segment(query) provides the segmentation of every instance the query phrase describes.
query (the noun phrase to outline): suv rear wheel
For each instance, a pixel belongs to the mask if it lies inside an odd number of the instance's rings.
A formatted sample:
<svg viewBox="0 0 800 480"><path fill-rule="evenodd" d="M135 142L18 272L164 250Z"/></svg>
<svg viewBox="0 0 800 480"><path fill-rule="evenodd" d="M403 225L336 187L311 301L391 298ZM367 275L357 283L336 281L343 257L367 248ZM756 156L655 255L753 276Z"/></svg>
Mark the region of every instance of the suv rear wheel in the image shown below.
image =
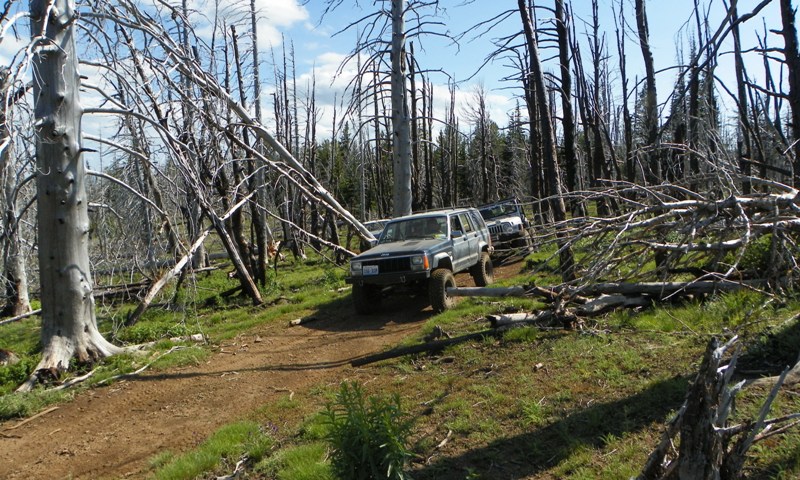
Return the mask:
<svg viewBox="0 0 800 480"><path fill-rule="evenodd" d="M473 278L476 285L480 287L488 286L493 283L493 265L490 257L487 252L482 252L478 263L470 268L470 273Z"/></svg>
<svg viewBox="0 0 800 480"><path fill-rule="evenodd" d="M375 312L381 304L381 287L376 285L362 285L354 283L352 287L352 294L355 310L358 314L367 314Z"/></svg>
<svg viewBox="0 0 800 480"><path fill-rule="evenodd" d="M434 311L438 313L444 311L453 307L455 303L455 299L447 294L447 288L456 287L456 283L453 275L451 271L445 268L441 268L433 271L429 280L429 297L430 303Z"/></svg>

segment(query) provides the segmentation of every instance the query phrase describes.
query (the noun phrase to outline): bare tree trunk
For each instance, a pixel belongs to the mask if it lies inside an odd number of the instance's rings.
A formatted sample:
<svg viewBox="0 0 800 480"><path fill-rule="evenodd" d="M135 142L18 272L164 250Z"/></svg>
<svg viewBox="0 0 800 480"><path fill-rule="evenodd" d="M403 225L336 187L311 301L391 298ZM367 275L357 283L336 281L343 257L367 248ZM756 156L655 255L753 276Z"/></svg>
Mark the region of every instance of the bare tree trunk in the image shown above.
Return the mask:
<svg viewBox="0 0 800 480"><path fill-rule="evenodd" d="M251 189L256 188L255 202L251 205L251 213L256 246L258 267L254 275L256 280L263 285L266 283L266 272L268 268L268 245L274 242L273 235L268 223L265 210L259 207L264 206L266 198L265 173L262 169L257 169L252 177ZM255 0L250 0L250 6L253 58L253 87L255 119L262 124L260 69L256 5ZM259 150L258 145L255 150Z"/></svg>
<svg viewBox="0 0 800 480"><path fill-rule="evenodd" d="M646 72L644 105L643 105L646 134L646 147L647 168L645 172L645 181L651 184L660 183L661 179L660 163L655 148L658 132L658 116L657 93L654 62L649 43L649 29L644 0L635 0L636 19L639 41Z"/></svg>
<svg viewBox="0 0 800 480"><path fill-rule="evenodd" d="M434 176L433 159L433 87L432 82L423 80L423 113L423 122L426 126L425 130L427 141L424 150L426 176L425 197L425 203L426 209L432 209L434 205L433 200Z"/></svg>
<svg viewBox="0 0 800 480"><path fill-rule="evenodd" d="M745 178L750 176L752 172L752 149L750 136L751 128L748 116L748 102L746 86L746 75L742 52L740 32L738 18L738 13L736 3L732 3L731 8L733 11L731 18L732 31L734 42L734 50L735 72L737 84L738 103L737 106L739 122L738 126L737 153L740 171ZM746 195L750 194L752 189L750 180L746 178L743 181L743 193Z"/></svg>
<svg viewBox="0 0 800 480"><path fill-rule="evenodd" d="M250 271L251 276L263 284L265 277L260 264L254 265L250 245L244 232L243 212L239 208L231 217L229 224L231 232L239 251ZM231 40L236 68L236 77L241 103L243 107L247 108L245 89L239 47L239 43L235 26L231 24ZM247 194L239 185L242 180L242 174L239 160L234 158L232 169L236 186L233 202L236 203ZM243 142L247 145L252 145L249 138L248 129L243 129L241 133ZM246 160L249 165L248 177L253 178L253 161ZM258 213L258 206L254 205L251 210L254 215ZM228 192L221 192L221 195L224 199ZM257 184L252 187L258 188ZM253 217L255 222L255 215Z"/></svg>
<svg viewBox="0 0 800 480"><path fill-rule="evenodd" d="M9 119L6 115L6 108L1 108L0 113L0 179L2 183L5 202L5 209L2 221L3 257L6 303L0 313L4 316L18 316L31 311L28 289L27 272L25 262L25 257L21 249L20 228L21 224L17 204L17 186L19 180L16 172L18 165L13 143L8 126ZM0 95L4 100L15 96L9 94L8 71L4 70L0 79Z"/></svg>
<svg viewBox="0 0 800 480"><path fill-rule="evenodd" d="M788 98L791 109L791 121L793 137L794 163L794 174L793 183L794 187L800 187L800 56L795 15L796 15L796 8L792 6L792 0L780 0L782 27L781 33L784 38L784 46L783 51L788 72L789 90Z"/></svg>
<svg viewBox="0 0 800 480"><path fill-rule="evenodd" d="M577 176L577 159L575 145L575 124L572 100L572 84L569 34L567 13L564 6L564 0L555 0L555 6L556 28L559 52L560 73L561 83L562 117L564 160L566 179L566 191L574 191L578 189Z"/></svg>
<svg viewBox="0 0 800 480"><path fill-rule="evenodd" d="M88 206L85 189L85 168L81 153L81 120L82 110L79 97L80 83L77 54L73 32L76 13L71 0L57 0L52 4L45 0L33 0L30 5L31 19L31 35L37 45L32 64L35 106L38 206L38 236L42 315L42 358L30 380L21 386L19 390L28 390L46 374L57 376L68 368L73 356L81 363L89 363L103 357L119 353L121 349L105 340L97 329L93 291L94 283L91 275L88 248L89 225Z"/></svg>
<svg viewBox="0 0 800 480"><path fill-rule="evenodd" d="M528 51L530 56L531 76L530 82L536 90L536 98L540 129L542 133L542 148L544 160L544 173L552 214L556 223L563 222L566 218L566 210L562 195L561 182L558 173L557 151L555 145L555 136L548 106L543 72L541 66L537 43L525 0L518 0L518 5L522 20ZM558 245L560 252L560 267L563 279L567 281L574 279L574 259L566 239L559 233Z"/></svg>
<svg viewBox="0 0 800 480"><path fill-rule="evenodd" d="M409 122L406 104L405 69L404 63L405 35L404 16L406 0L391 0L392 24L391 65L392 65L391 80L392 116L392 152L394 177L393 212L395 217L411 214L412 209L411 173L411 152Z"/></svg>
<svg viewBox="0 0 800 480"><path fill-rule="evenodd" d="M12 143L10 140L0 154L0 170L2 178L5 200L5 211L3 217L3 257L6 303L2 310L2 316L18 316L31 311L28 288L28 279L24 255L22 251L22 242L20 236L20 228L21 224L17 207L16 182L14 168L17 164ZM6 140L8 131L3 126L0 135L0 143ZM5 118L1 123L5 125Z"/></svg>
<svg viewBox="0 0 800 480"><path fill-rule="evenodd" d="M592 188L599 188L606 160L601 132L601 124L602 120L601 111L601 66L603 62L603 46L600 41L598 6L597 0L592 0L592 39L590 47L591 58L593 66L593 79L590 115L591 120L590 124L593 140L593 149L591 153L591 175L589 183ZM606 203L601 196L596 203L598 215L604 216L610 213Z"/></svg>
<svg viewBox="0 0 800 480"><path fill-rule="evenodd" d="M624 1L620 0L619 5L619 20L614 15L616 27L616 34L619 57L620 80L622 91L622 107L624 138L625 152L625 177L627 181L631 183L635 181L635 166L633 152L632 118L629 107L628 98L629 93L628 88L627 66L624 36L623 32L625 24L624 5Z"/></svg>
<svg viewBox="0 0 800 480"><path fill-rule="evenodd" d="M409 87L408 94L410 98L410 134L412 166L411 184L412 192L412 210L416 211L421 209L423 200L420 195L422 182L420 164L420 150L418 117L418 92L416 84L416 68L415 61L414 42L409 42L409 53L406 58L409 69Z"/></svg>

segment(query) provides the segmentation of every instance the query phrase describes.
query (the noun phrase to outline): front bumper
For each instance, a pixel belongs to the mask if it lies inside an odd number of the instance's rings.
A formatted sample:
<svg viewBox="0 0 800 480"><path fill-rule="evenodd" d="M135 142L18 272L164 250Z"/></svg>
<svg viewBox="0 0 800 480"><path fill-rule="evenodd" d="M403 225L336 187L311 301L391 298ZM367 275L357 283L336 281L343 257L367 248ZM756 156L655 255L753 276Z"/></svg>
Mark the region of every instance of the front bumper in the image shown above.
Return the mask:
<svg viewBox="0 0 800 480"><path fill-rule="evenodd" d="M427 280L430 276L430 271L424 270L423 271L407 272L396 272L364 276L351 276L345 277L345 282L348 284L371 285L378 285L385 286L409 284L422 280Z"/></svg>

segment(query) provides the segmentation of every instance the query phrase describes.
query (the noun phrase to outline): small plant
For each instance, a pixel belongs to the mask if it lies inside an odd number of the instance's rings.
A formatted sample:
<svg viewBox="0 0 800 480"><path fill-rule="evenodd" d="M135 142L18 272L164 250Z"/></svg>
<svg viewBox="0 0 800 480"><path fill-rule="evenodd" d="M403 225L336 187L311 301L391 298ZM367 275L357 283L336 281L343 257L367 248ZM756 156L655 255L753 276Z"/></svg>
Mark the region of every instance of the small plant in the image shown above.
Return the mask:
<svg viewBox="0 0 800 480"><path fill-rule="evenodd" d="M388 399L371 396L367 400L362 389L357 383L341 383L335 403L327 405L325 414L330 425L328 440L333 445L332 462L333 469L340 479L355 480L382 479L402 480L408 478L405 473L406 463L412 455L407 446L411 427L411 423L402 409L397 395Z"/></svg>

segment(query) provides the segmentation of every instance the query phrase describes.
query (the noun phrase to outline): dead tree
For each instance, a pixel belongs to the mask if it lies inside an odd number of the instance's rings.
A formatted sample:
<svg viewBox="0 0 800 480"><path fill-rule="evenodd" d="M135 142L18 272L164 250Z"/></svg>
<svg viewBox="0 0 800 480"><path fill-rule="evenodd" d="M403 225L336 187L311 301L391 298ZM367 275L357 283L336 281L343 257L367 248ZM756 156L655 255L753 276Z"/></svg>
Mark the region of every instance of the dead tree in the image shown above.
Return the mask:
<svg viewBox="0 0 800 480"><path fill-rule="evenodd" d="M653 54L650 46L648 22L644 0L635 0L636 21L640 47L645 68L645 90L642 107L643 111L645 135L645 142L643 146L646 163L644 179L647 183L652 184L660 183L662 175L658 155L655 150L658 133L658 115L657 92Z"/></svg>
<svg viewBox="0 0 800 480"><path fill-rule="evenodd" d="M544 168L546 185L549 189L547 193L550 199L549 203L555 222L563 222L566 218L566 210L558 168L557 153L551 116L545 88L544 76L540 62L538 44L525 0L518 0L518 8L522 21L530 63L529 84L533 86L536 94L536 104L539 121L539 126L542 136L542 148L544 159ZM560 267L563 278L567 281L574 279L574 259L569 245L565 237L561 237L558 241L560 260Z"/></svg>
<svg viewBox="0 0 800 480"><path fill-rule="evenodd" d="M31 379L21 386L19 390L30 390L37 381L57 377L68 368L73 357L80 363L89 363L122 350L102 337L97 328L93 292L94 282L92 278L88 249L89 218L85 184L85 167L82 157L80 119L82 112L79 93L80 79L74 32L75 9L70 0L57 0L54 4L44 1L34 0L31 4L31 37L34 45L33 58L37 167L40 173L37 177L38 205L38 233L42 318L42 357Z"/></svg>
<svg viewBox="0 0 800 480"><path fill-rule="evenodd" d="M619 5L619 15L614 15L616 37L619 62L620 80L622 91L622 106L623 128L625 160L625 174L624 178L629 182L633 183L636 177L635 160L633 153L633 137L632 118L629 107L629 97L627 67L627 60L624 37L625 16L624 9L624 1L620 0Z"/></svg>
<svg viewBox="0 0 800 480"><path fill-rule="evenodd" d="M793 185L800 188L800 49L798 42L796 19L796 7L793 7L791 0L780 0L782 27L780 33L783 37L784 41L783 54L788 76L789 89L788 96L791 112L791 124L794 137L792 144L794 155L793 167L794 173Z"/></svg>
<svg viewBox="0 0 800 480"><path fill-rule="evenodd" d="M734 52L735 72L737 88L737 109L739 122L737 132L737 155L741 172L744 177L743 184L743 194L751 194L751 183L748 178L752 173L752 163L751 126L749 118L749 111L746 81L747 77L742 52L741 37L738 19L738 10L735 3L731 5L733 12L731 18Z"/></svg>
<svg viewBox="0 0 800 480"><path fill-rule="evenodd" d="M567 191L574 191L579 189L578 182L578 163L575 138L576 132L572 100L572 82L570 54L570 31L569 24L571 17L566 9L564 0L555 0L555 15L557 38L559 53L560 79L561 81L560 90L562 113L564 160Z"/></svg>
<svg viewBox="0 0 800 480"><path fill-rule="evenodd" d="M23 202L27 201L25 193L27 183L22 176L30 172L28 167L17 158L14 135L12 127L13 119L12 107L27 91L15 81L10 68L2 68L0 72L0 97L2 101L0 108L0 188L2 188L4 204L2 219L2 258L4 267L3 278L5 285L5 302L1 314L5 316L19 316L31 311L28 288L28 280L22 230L25 210Z"/></svg>
<svg viewBox="0 0 800 480"><path fill-rule="evenodd" d="M751 446L758 442L779 434L800 423L800 414L768 419L771 406L778 395L786 372L778 380L765 400L757 418L732 425L734 403L736 396L744 389L745 381L731 386L737 360L738 352L725 364L726 355L738 339L734 337L723 345L716 337L709 342L697 375L688 392L684 403L674 418L669 422L659 444L651 454L638 480L672 479L733 480L741 477L747 453ZM679 444L677 454L673 454L675 443Z"/></svg>

